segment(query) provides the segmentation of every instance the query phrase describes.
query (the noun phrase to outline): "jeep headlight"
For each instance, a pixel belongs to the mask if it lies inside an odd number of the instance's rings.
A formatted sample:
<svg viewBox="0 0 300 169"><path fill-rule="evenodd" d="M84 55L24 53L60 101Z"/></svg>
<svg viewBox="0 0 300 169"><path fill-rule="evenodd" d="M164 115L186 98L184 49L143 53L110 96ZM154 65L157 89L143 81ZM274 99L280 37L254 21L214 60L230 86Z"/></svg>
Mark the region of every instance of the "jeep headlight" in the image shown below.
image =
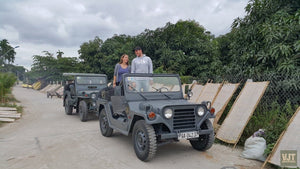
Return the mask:
<svg viewBox="0 0 300 169"><path fill-rule="evenodd" d="M203 107L199 107L197 111L197 113L199 116L203 116L205 112L205 109Z"/></svg>
<svg viewBox="0 0 300 169"><path fill-rule="evenodd" d="M92 95L91 93L91 98L94 99L96 99L96 94L94 92Z"/></svg>
<svg viewBox="0 0 300 169"><path fill-rule="evenodd" d="M168 119L169 119L173 116L173 112L172 109L168 108L164 110L164 116Z"/></svg>

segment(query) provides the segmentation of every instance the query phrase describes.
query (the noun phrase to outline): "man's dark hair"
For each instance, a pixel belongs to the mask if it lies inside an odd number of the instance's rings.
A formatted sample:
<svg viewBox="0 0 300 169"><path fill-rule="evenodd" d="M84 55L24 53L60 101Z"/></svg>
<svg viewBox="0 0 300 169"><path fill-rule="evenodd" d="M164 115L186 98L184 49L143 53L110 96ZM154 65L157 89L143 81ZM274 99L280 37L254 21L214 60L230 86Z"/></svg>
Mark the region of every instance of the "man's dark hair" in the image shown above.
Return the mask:
<svg viewBox="0 0 300 169"><path fill-rule="evenodd" d="M143 49L139 46L136 46L134 49L134 51L138 50L142 50Z"/></svg>

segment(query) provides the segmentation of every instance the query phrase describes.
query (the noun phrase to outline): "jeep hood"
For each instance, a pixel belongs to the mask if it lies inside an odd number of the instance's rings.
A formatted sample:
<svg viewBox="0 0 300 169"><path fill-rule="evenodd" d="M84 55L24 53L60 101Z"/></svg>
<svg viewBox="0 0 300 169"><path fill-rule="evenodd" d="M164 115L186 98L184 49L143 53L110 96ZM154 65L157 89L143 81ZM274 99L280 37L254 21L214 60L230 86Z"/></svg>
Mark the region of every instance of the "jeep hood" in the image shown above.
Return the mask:
<svg viewBox="0 0 300 169"><path fill-rule="evenodd" d="M162 100L146 101L140 102L138 103L140 107L143 106L141 107L149 105L153 107L153 108L157 108L161 109L166 106L176 106L191 105L191 106L194 105L199 105L199 104L188 102L187 100L183 100L182 99L178 100Z"/></svg>

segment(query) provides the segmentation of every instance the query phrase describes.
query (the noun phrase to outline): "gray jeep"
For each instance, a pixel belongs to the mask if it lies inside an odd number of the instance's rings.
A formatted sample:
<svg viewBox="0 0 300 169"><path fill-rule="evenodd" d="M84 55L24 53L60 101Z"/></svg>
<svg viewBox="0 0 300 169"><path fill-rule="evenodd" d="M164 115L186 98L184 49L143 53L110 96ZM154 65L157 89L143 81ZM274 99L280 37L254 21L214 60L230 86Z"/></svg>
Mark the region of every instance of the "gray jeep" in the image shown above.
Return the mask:
<svg viewBox="0 0 300 169"><path fill-rule="evenodd" d="M99 91L104 88L107 87L107 76L103 74L78 73L63 73L63 76L71 77L72 78L71 83L69 79L69 83L64 86L63 99L63 105L65 108L65 113L68 115L72 115L73 111L73 108L75 108L77 113L79 113L80 119L83 122L87 121L90 115L95 114L93 115L98 115L98 111L96 105L96 100L99 96Z"/></svg>
<svg viewBox="0 0 300 169"><path fill-rule="evenodd" d="M103 89L100 93L100 99L96 100L99 111L99 116L100 130L103 136L110 137L115 130L127 136L131 133L135 152L138 158L143 161L149 161L155 156L158 145L164 144L183 139L188 139L194 149L204 151L210 148L214 141L214 133L212 125L209 119L214 117L214 109L210 107L210 102L204 102L200 104L191 103L184 99L180 79L178 75L170 74L123 74L121 85L114 88L109 88Z"/></svg>

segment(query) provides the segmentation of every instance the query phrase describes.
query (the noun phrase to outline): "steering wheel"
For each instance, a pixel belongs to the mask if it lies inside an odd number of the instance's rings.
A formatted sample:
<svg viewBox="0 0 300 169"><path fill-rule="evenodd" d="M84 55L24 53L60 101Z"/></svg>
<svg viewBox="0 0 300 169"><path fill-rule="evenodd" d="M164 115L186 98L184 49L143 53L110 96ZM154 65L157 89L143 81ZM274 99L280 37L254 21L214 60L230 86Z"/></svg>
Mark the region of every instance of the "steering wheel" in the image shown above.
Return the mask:
<svg viewBox="0 0 300 169"><path fill-rule="evenodd" d="M162 92L163 89L167 91L170 90L168 88L163 86L164 87L162 87L158 89L157 89L153 87L152 88L159 92Z"/></svg>

